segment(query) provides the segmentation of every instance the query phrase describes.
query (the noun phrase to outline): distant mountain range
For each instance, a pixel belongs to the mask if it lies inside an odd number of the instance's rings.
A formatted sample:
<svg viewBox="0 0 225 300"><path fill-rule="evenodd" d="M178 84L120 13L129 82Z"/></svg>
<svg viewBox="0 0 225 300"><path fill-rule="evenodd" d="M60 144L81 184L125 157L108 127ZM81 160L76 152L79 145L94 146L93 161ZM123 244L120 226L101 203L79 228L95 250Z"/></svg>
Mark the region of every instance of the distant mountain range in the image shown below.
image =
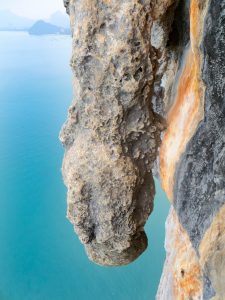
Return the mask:
<svg viewBox="0 0 225 300"><path fill-rule="evenodd" d="M23 17L18 16L8 10L3 10L1 11L0 12L0 29L3 30L21 30L26 29L30 27L34 24L35 21L34 20Z"/></svg>
<svg viewBox="0 0 225 300"><path fill-rule="evenodd" d="M69 34L69 17L65 14L59 11L52 14L49 19L45 20L34 20L24 17L18 16L10 11L8 10L0 10L0 31L4 30L9 31L27 31L31 34Z"/></svg>
<svg viewBox="0 0 225 300"><path fill-rule="evenodd" d="M50 23L46 22L42 20L39 20L28 30L29 34L36 35L54 34L70 34L70 30L68 27L67 29L62 27L57 26Z"/></svg>

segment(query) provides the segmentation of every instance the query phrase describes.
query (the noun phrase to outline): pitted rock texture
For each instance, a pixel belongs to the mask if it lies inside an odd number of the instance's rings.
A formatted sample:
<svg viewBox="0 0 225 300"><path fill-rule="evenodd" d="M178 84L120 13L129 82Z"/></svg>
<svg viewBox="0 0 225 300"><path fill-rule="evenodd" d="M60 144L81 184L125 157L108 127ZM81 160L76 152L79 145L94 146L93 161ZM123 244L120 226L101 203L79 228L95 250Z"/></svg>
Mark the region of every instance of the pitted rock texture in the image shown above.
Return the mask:
<svg viewBox="0 0 225 300"><path fill-rule="evenodd" d="M68 217L85 248L90 259L101 265L122 265L131 262L141 254L147 246L147 240L144 230L145 223L153 208L154 188L152 170L160 142L160 134L164 126L162 119L152 108L152 98L156 91L154 83L163 73L158 70L164 68L166 64L165 54L159 61L155 48L151 44L152 27L155 20L163 18L167 10L171 10L175 0L154 1L123 0L117 1L99 0L65 0L65 5L70 16L73 39L73 52L71 62L74 79L74 100L69 110L68 119L61 132L60 138L65 147L65 155L63 165L63 176L68 189ZM162 30L163 36L168 36L165 32L170 26L170 22Z"/></svg>

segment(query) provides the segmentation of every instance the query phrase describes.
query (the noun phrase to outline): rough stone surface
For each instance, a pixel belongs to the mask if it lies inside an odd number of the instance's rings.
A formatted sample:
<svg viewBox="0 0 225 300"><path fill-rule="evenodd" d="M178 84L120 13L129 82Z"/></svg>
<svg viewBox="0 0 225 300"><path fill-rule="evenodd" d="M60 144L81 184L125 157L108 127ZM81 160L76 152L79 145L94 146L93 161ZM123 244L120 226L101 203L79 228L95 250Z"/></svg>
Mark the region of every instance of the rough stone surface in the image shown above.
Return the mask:
<svg viewBox="0 0 225 300"><path fill-rule="evenodd" d="M224 299L225 297L225 242L225 205L223 205L212 221L211 226L207 230L202 240L198 250L199 254L199 260L202 268L205 271L204 290L203 298L207 300L214 296L218 299Z"/></svg>
<svg viewBox="0 0 225 300"><path fill-rule="evenodd" d="M129 263L141 254L147 246L147 240L144 230L145 223L153 208L154 186L152 170L160 140L160 134L164 124L161 119L152 109L152 97L157 92L155 87L156 75L158 81L162 72L158 70L165 64L163 58L159 63L155 47L150 44L152 26L156 18L161 19L174 1L157 1L152 5L151 1L139 1L135 0L123 1L90 0L76 1L65 1L65 5L70 15L73 38L73 53L71 62L74 78L74 100L69 111L68 119L63 128L60 137L65 147L65 156L63 166L63 174L68 190L68 218L72 223L91 260L104 265L120 265ZM163 39L170 25L161 30Z"/></svg>
<svg viewBox="0 0 225 300"><path fill-rule="evenodd" d="M202 44L203 60L202 77L204 81L206 89L205 94L204 119L200 124L195 134L188 144L185 151L182 156L177 167L175 189L175 199L174 204L182 224L187 231L194 246L197 249L207 228L209 227L215 215L225 202L225 135L225 58L225 29L224 25L225 17L225 1L211 1L206 17Z"/></svg>
<svg viewBox="0 0 225 300"><path fill-rule="evenodd" d="M167 254L166 260L164 266L163 272L157 294L156 299L159 300L187 299L198 300L202 299L203 291L203 273L196 253L193 248L187 233L183 228L179 221L176 213L173 207L170 210L166 223L166 232L165 247Z"/></svg>
<svg viewBox="0 0 225 300"><path fill-rule="evenodd" d="M161 172L162 181L168 181L169 176L171 184L164 185L169 189L168 195L172 202L184 234L187 234L190 241L189 250L183 253L178 253L182 246L177 247L176 242L167 252L167 258L160 286L159 293L165 288L164 293L170 291L176 278L176 266L181 266L181 260L188 264L190 260L189 253L195 251L198 264L203 276L201 280L203 287L199 295L200 299L206 300L211 299L225 299L225 277L224 273L225 257L225 244L224 239L225 233L225 143L225 36L225 1L207 0L190 0L190 41L189 52L191 51L194 58L191 65L184 55L184 62L194 71L193 76L184 73L189 69L185 67L181 73L178 68L177 78L186 77L185 81L178 81L177 91L181 92L179 96L182 100L176 103L178 114L170 115L174 108L173 100L171 100L172 107L168 114L168 128L163 139L161 149L165 149L161 156L161 164L166 157L171 160L172 155L173 172ZM177 255L175 266L170 265L173 272L172 278L169 282L167 263L171 256L171 251ZM174 240L175 232L171 231L170 227L178 227L174 219L169 222L166 240ZM194 97L197 104L193 106L194 112L190 115L181 113ZM203 117L198 119L198 123L195 127L190 121L194 114L203 109ZM185 139L175 155L173 149L181 139ZM176 119L177 130L169 130L174 118ZM194 299L186 291L181 299ZM193 78L196 74L198 79L193 86ZM178 128L182 128L185 121L185 129L180 132ZM197 95L193 96L196 90L201 90ZM178 299L171 294L169 299ZM166 138L168 143L165 148ZM163 171L169 171L166 167ZM195 274L191 278L195 280ZM181 279L176 285L180 285ZM181 118L177 117L180 112ZM173 140L174 144L169 142Z"/></svg>

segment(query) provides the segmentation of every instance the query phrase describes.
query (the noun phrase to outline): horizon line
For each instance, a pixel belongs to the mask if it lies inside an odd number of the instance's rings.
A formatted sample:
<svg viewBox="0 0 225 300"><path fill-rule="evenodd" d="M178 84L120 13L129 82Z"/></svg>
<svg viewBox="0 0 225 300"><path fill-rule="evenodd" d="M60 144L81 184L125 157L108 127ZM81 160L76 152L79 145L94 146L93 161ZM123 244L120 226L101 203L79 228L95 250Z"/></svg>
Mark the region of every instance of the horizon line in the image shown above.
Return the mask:
<svg viewBox="0 0 225 300"><path fill-rule="evenodd" d="M66 9L65 11L58 9L48 14L50 15L46 16L34 17L25 16L27 15L22 15L14 11L12 11L14 10L9 8L7 9L0 9L0 12L9 12L19 17L22 17L30 20L33 21L45 19L45 20L49 18L54 14L58 12L61 13L66 16L67 15L66 13Z"/></svg>

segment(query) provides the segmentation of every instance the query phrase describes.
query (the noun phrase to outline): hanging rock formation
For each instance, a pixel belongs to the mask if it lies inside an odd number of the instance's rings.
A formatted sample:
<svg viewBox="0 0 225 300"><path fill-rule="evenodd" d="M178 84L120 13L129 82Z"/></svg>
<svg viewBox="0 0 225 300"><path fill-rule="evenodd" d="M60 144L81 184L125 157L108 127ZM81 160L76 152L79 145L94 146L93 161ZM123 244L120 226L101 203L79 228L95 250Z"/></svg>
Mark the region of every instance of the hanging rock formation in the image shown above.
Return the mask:
<svg viewBox="0 0 225 300"><path fill-rule="evenodd" d="M171 202L172 206L166 225L166 244L167 257L156 299L168 300L179 299L189 300L194 299L225 299L225 32L225 0L64 0L65 6L70 16L73 39L73 52L71 62L74 80L74 100L69 110L68 119L63 127L60 137L65 147L65 155L63 165L63 176L68 189L68 217L73 225L91 260L103 265L124 265L136 259L147 247L147 240L144 230L145 223L153 208L154 190L153 171L159 174L163 188Z"/></svg>
<svg viewBox="0 0 225 300"><path fill-rule="evenodd" d="M151 30L154 18L162 19L168 7L164 2L157 3L152 7L149 1L139 1L135 0L123 1L90 0L74 1L64 1L70 15L73 38L73 52L71 62L74 79L74 101L70 107L68 119L63 128L60 137L65 147L65 156L63 166L63 173L65 182L68 188L68 217L85 247L89 258L99 264L108 265L120 265L129 263L141 254L147 246L147 239L143 228L148 217L152 210L154 194L154 185L152 170L160 142L160 134L164 125L158 114L153 111L152 98L157 90L155 83L155 77L159 78L162 71L157 60L157 53L150 43ZM169 7L174 2L170 0ZM163 28L162 35L166 36Z"/></svg>

